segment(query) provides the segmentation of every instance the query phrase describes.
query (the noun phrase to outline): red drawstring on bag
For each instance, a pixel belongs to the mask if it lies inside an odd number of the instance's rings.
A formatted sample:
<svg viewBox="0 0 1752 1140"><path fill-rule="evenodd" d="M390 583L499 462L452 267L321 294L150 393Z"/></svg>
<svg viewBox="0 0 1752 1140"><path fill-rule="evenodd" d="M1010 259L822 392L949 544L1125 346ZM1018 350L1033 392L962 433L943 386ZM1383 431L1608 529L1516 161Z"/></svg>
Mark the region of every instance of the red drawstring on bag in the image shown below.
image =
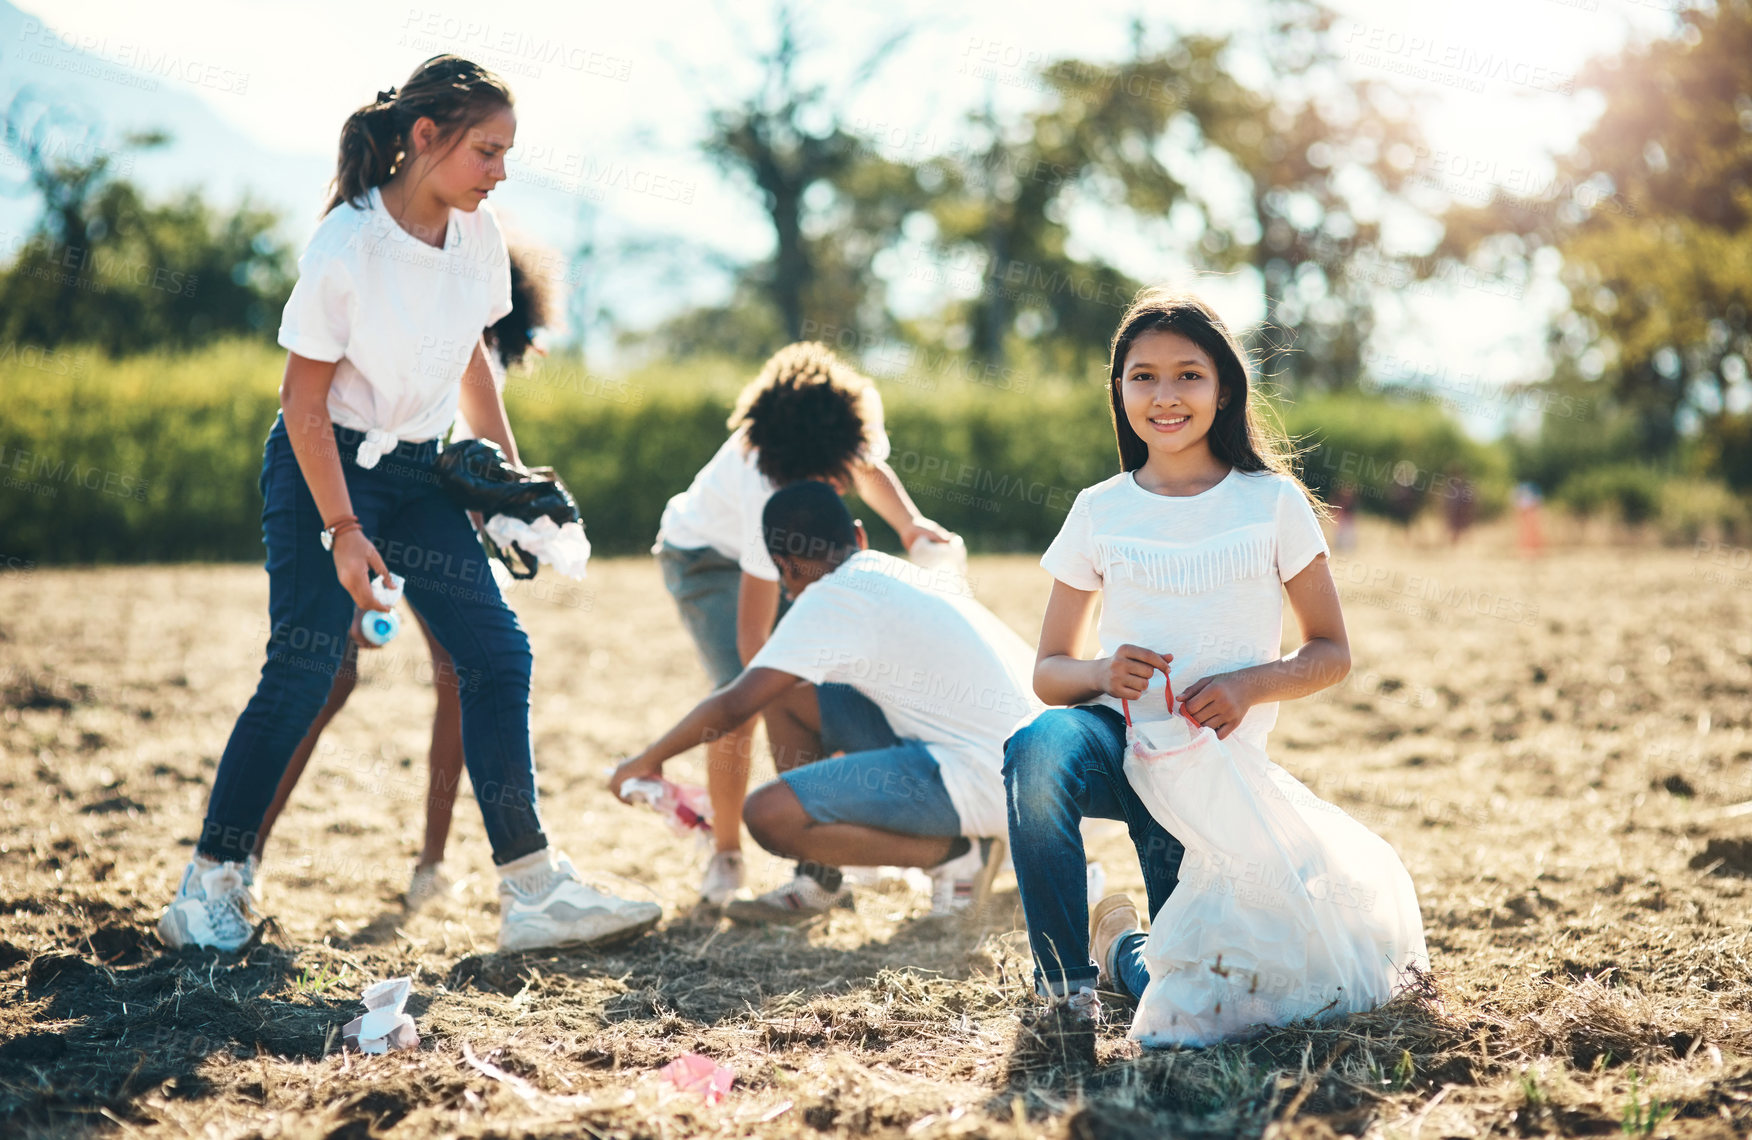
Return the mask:
<svg viewBox="0 0 1752 1140"><path fill-rule="evenodd" d="M1177 711L1170 673L1164 672L1165 699L1168 713L1172 715ZM1195 730L1203 727L1186 710L1183 703L1178 711ZM1132 725L1132 720L1129 709L1129 702L1122 697L1122 710L1124 714L1125 722L1129 729Z"/></svg>

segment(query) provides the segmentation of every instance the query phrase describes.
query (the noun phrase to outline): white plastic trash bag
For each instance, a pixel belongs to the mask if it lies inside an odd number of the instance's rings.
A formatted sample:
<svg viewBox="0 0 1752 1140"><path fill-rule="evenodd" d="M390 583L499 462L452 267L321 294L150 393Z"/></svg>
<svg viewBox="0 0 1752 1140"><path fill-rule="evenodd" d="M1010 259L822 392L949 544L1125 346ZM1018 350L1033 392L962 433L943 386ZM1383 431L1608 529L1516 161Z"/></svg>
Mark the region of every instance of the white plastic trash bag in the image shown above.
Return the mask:
<svg viewBox="0 0 1752 1140"><path fill-rule="evenodd" d="M1151 980L1134 1016L1130 1036L1148 1046L1203 1046L1302 1018L1362 1011L1384 1002L1412 981L1411 968L1428 969L1428 956L1418 903L1410 877L1392 847L1335 805L1324 802L1258 749L1232 736L1225 740L1183 715L1133 724L1129 709L1125 774L1149 811L1186 849L1177 886L1154 919L1143 953Z"/></svg>

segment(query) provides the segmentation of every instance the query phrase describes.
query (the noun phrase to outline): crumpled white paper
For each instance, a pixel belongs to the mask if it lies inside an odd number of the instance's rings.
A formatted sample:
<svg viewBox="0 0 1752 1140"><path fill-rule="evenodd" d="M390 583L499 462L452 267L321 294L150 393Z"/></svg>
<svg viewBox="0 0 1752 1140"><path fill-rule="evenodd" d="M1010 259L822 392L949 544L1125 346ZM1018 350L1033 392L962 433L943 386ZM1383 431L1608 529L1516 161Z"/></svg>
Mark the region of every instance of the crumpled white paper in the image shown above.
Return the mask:
<svg viewBox="0 0 1752 1140"><path fill-rule="evenodd" d="M576 580L584 580L591 546L580 523L570 522L561 527L545 515L530 523L501 513L487 520L485 529L489 537L501 547L509 547L513 543L560 575Z"/></svg>
<svg viewBox="0 0 1752 1140"><path fill-rule="evenodd" d="M343 1029L343 1044L364 1054L382 1054L394 1049L418 1048L420 1040L413 1018L402 1010L413 988L411 975L375 983L364 990L361 999L367 1010L365 1014L347 1023Z"/></svg>
<svg viewBox="0 0 1752 1140"><path fill-rule="evenodd" d="M370 587L375 598L384 605L393 607L401 601L404 591L405 579L391 572L386 578L380 576L371 580Z"/></svg>

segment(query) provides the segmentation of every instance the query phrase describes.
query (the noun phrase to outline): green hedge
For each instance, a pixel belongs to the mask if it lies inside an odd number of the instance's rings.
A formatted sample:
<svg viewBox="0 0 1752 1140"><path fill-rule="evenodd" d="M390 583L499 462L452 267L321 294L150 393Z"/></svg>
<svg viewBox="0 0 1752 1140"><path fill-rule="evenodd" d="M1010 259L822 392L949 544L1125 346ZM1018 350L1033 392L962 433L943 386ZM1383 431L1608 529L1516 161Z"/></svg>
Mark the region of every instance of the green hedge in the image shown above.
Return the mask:
<svg viewBox="0 0 1752 1140"><path fill-rule="evenodd" d="M263 441L274 419L283 354L269 345L230 341L190 355L149 355L116 360L76 352L0 354L0 557L55 562L261 558L258 479ZM911 377L882 382L895 468L923 511L985 550L1041 550L1057 532L1076 491L1113 473L1117 463L1102 385L1006 374L991 386L947 375L931 383ZM555 361L513 379L506 397L524 456L557 467L579 499L593 542L602 553L633 553L649 548L666 498L683 488L724 437L727 410L751 368L729 361L653 364L620 379L598 378L573 362ZM1438 408L1348 396L1285 405L1285 424L1303 440L1305 477L1323 494L1353 483L1363 509L1405 508L1429 505L1463 472L1487 511L1507 497L1507 461L1502 449L1468 439ZM893 535L862 507L877 544L892 549Z"/></svg>
<svg viewBox="0 0 1752 1140"><path fill-rule="evenodd" d="M1502 446L1473 440L1440 407L1431 403L1354 395L1317 396L1284 405L1283 424L1302 449L1298 465L1306 482L1328 502L1349 486L1360 509L1404 520L1427 508L1438 508L1470 496L1478 517L1494 515L1505 507L1512 486L1508 458Z"/></svg>

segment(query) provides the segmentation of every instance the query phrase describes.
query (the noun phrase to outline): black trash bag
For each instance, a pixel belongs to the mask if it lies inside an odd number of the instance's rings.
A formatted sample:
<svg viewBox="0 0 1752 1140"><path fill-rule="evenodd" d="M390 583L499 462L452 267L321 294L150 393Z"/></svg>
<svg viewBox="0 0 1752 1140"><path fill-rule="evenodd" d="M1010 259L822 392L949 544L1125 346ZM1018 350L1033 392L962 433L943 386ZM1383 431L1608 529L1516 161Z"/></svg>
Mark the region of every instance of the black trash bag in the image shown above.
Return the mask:
<svg viewBox="0 0 1752 1140"><path fill-rule="evenodd" d="M483 521L501 513L528 523L545 516L559 525L582 521L576 503L565 484L551 467L527 468L510 462L496 443L485 439L472 439L450 444L437 457L435 467L443 491L462 509L481 513ZM501 549L483 533L482 539L491 554L499 558L516 579L534 578L539 561L513 543L509 551Z"/></svg>

